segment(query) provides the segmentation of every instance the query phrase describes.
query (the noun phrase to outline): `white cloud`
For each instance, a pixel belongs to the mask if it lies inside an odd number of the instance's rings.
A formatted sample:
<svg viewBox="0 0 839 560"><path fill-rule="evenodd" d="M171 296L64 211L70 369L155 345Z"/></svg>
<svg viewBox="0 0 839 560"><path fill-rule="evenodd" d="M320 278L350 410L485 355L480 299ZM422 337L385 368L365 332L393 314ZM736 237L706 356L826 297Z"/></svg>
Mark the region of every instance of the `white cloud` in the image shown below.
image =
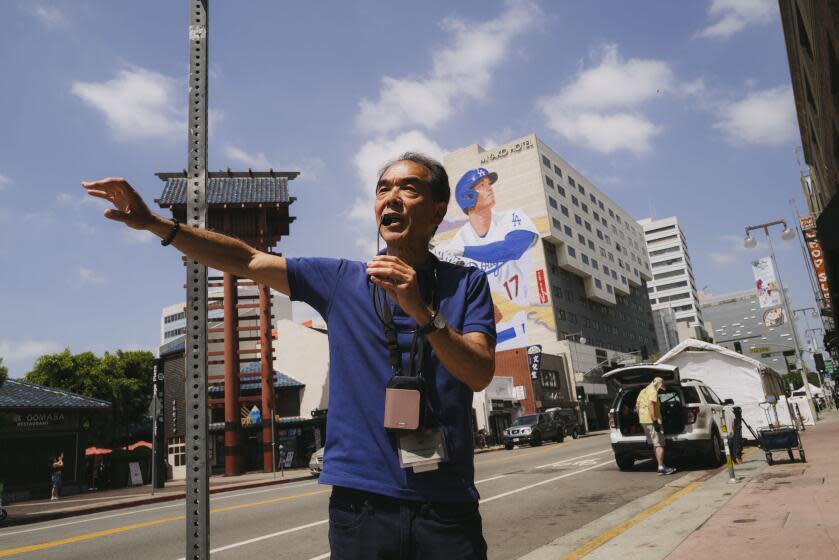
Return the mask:
<svg viewBox="0 0 839 560"><path fill-rule="evenodd" d="M105 281L105 279L92 270L84 267L79 267L78 274L78 278L79 282L83 285L92 285L103 284Z"/></svg>
<svg viewBox="0 0 839 560"><path fill-rule="evenodd" d="M300 157L288 164L283 164L269 158L262 152L250 153L229 143L224 149L224 154L234 163L255 170L264 170L273 169L279 171L300 171L300 177L295 180L317 181L320 175L326 167L325 161L317 157Z"/></svg>
<svg viewBox="0 0 839 560"><path fill-rule="evenodd" d="M52 6L36 5L32 11L32 14L47 27L50 28L60 27L66 23L64 15L58 8Z"/></svg>
<svg viewBox="0 0 839 560"><path fill-rule="evenodd" d="M631 59L625 62L620 59L616 45L605 45L600 63L595 67L581 70L572 82L561 89L558 95L540 98L536 104L547 119L548 126L566 139L603 153L611 153L623 150L638 154L651 151L651 139L663 130L639 110L639 106L661 94L680 93L671 70L665 62L653 59ZM698 83L693 83L686 92L698 91Z"/></svg>
<svg viewBox="0 0 839 560"><path fill-rule="evenodd" d="M124 235L127 240L132 243L137 243L144 244L149 242L157 238L154 234L144 230L136 230L132 228L127 228L129 229L124 230Z"/></svg>
<svg viewBox="0 0 839 560"><path fill-rule="evenodd" d="M708 11L709 19L715 22L701 30L696 36L701 37L728 37L740 31L750 24L762 24L770 22L775 18L778 11L778 5L776 0L712 0Z"/></svg>
<svg viewBox="0 0 839 560"><path fill-rule="evenodd" d="M232 161L250 169L261 170L266 170L273 167L263 152L259 152L255 154L249 153L233 145L226 145L224 149L225 155Z"/></svg>
<svg viewBox="0 0 839 560"><path fill-rule="evenodd" d="M65 192L61 192L56 197L56 203L62 206L67 206L75 208L79 208L83 206L90 206L100 208L108 208L113 207L111 203L103 199L91 196L86 194L82 194L75 196Z"/></svg>
<svg viewBox="0 0 839 560"><path fill-rule="evenodd" d="M54 342L38 340L18 340L0 339L0 357L4 357L4 364L21 361L29 360L39 357L44 354L60 351L60 346Z"/></svg>
<svg viewBox="0 0 839 560"><path fill-rule="evenodd" d="M385 76L377 100L362 99L356 122L363 133L386 134L407 128L420 127L431 129L446 121L461 103L483 100L490 84L492 69L507 57L514 39L534 24L541 10L530 0L507 0L505 11L496 19L478 23L452 18L444 19L443 28L453 34L454 44L434 52L432 70L427 76L416 79Z"/></svg>
<svg viewBox="0 0 839 560"><path fill-rule="evenodd" d="M715 264L719 265L723 265L730 264L736 261L737 257L732 253L710 252L708 255Z"/></svg>
<svg viewBox="0 0 839 560"><path fill-rule="evenodd" d="M713 127L722 130L731 142L737 144L765 144L776 145L795 140L797 133L795 107L792 89L788 85L755 92L740 101L728 104L721 109L720 120Z"/></svg>
<svg viewBox="0 0 839 560"><path fill-rule="evenodd" d="M4 188L12 184L13 182L9 177L2 174L0 174L0 190L4 190Z"/></svg>
<svg viewBox="0 0 839 560"><path fill-rule="evenodd" d="M88 82L74 81L70 90L87 104L103 114L109 127L117 139L125 141L133 141L165 138L182 140L186 130L186 125L178 81L159 73L138 67L132 69L119 71L116 77L107 82Z"/></svg>

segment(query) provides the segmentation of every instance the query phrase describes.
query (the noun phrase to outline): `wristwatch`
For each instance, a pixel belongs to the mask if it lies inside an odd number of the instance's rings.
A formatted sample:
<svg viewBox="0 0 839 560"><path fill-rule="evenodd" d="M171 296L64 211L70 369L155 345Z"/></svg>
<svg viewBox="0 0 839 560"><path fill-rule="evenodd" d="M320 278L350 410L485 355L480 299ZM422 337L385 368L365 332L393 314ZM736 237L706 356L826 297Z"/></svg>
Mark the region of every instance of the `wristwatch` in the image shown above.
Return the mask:
<svg viewBox="0 0 839 560"><path fill-rule="evenodd" d="M448 324L445 318L439 310L437 310L432 317L429 323L419 328L417 332L421 335L426 335L445 329Z"/></svg>

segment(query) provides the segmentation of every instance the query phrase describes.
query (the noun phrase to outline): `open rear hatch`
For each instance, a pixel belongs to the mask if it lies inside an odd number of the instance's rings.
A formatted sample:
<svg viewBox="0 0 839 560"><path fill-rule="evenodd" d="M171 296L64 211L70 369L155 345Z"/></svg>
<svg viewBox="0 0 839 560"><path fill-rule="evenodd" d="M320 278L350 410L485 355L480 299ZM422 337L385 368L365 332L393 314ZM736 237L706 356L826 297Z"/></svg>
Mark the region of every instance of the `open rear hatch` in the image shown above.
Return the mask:
<svg viewBox="0 0 839 560"><path fill-rule="evenodd" d="M623 367L612 370L604 374L602 378L607 381L613 381L619 388L624 389L643 386L649 384L656 377L660 377L663 379L665 386L672 385L680 385L680 379L678 367L669 365L659 364L648 364L644 365L636 365Z"/></svg>

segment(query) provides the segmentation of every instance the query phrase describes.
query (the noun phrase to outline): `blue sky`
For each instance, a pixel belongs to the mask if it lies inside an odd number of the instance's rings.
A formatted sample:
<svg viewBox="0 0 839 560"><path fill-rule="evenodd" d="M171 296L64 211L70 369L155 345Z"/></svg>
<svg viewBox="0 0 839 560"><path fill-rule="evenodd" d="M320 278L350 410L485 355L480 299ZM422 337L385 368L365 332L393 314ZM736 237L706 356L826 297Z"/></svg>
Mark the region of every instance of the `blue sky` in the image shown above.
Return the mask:
<svg viewBox="0 0 839 560"><path fill-rule="evenodd" d="M804 209L795 152L799 140L781 25L774 0L719 0L688 2L559 2L539 1L389 2L369 0L313 3L264 1L212 2L210 17L210 167L296 169L303 174L290 185L294 197L292 235L278 246L287 255L367 257L373 244L372 195L375 168L402 149L414 148L438 155L476 142L488 147L534 132L637 218L677 215L688 238L698 286L714 294L751 287L750 260L766 253L742 249L743 226L779 219L795 220L790 199ZM162 184L153 173L184 168L186 138L187 2L170 0L74 2L0 2L0 200L0 352L14 377L25 374L38 355L68 347L74 352L156 348L161 307L181 300L184 271L176 251L160 247L155 238L104 220L100 202L84 198L79 182L114 175L126 176L148 200L160 195ZM814 306L798 243L782 242L775 232L779 262L795 308Z"/></svg>

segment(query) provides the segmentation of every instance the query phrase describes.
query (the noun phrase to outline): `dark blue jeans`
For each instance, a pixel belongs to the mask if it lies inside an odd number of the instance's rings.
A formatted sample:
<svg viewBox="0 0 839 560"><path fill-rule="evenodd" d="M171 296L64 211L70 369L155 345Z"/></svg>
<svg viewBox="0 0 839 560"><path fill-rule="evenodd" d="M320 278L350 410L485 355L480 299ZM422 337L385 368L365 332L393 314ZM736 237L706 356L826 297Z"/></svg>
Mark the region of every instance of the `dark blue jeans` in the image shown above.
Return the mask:
<svg viewBox="0 0 839 560"><path fill-rule="evenodd" d="M477 502L455 503L432 503L403 500L335 486L330 497L329 516L329 538L332 560L485 560L487 547L482 534L482 523Z"/></svg>

